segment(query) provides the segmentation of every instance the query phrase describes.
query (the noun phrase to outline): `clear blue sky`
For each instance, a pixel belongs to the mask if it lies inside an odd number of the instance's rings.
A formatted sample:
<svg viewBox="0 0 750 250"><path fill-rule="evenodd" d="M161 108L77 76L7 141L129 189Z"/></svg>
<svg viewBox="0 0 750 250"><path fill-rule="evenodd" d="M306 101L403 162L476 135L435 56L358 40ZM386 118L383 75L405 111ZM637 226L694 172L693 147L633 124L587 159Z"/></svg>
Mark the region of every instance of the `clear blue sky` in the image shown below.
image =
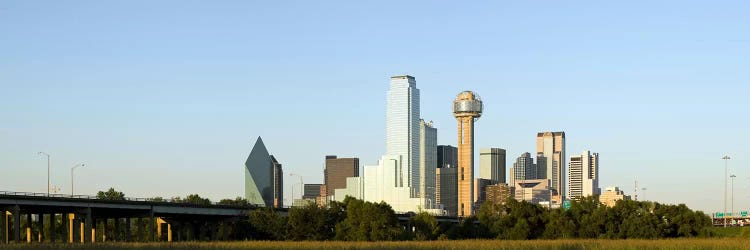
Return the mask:
<svg viewBox="0 0 750 250"><path fill-rule="evenodd" d="M730 172L736 174L735 210L750 210L750 130L750 18L748 1L587 1L583 2L503 1L481 2L351 1L1 1L0 6L0 190L46 192L46 161L36 153L42 151L52 154L52 184L70 193L70 167L83 160L89 165L76 171L76 193L92 194L112 186L132 197L179 196L196 193L215 199L243 196L243 164L257 136L262 136L270 152L282 162L287 173L302 174L306 183L321 183L325 154L360 157L362 164L373 165L385 149L385 99L390 75L413 74L421 91L422 117L437 124L440 144L456 144L455 120L450 113L450 102L460 90L474 90L483 97L487 109L477 124L477 147L506 147L510 165L520 153L535 150L536 131L566 131L568 156L588 149L601 154L601 187L619 186L631 194L635 177L646 190L645 198L670 203L685 203L694 208L709 211L723 209L723 154L731 155ZM286 198L297 178L286 178Z"/></svg>

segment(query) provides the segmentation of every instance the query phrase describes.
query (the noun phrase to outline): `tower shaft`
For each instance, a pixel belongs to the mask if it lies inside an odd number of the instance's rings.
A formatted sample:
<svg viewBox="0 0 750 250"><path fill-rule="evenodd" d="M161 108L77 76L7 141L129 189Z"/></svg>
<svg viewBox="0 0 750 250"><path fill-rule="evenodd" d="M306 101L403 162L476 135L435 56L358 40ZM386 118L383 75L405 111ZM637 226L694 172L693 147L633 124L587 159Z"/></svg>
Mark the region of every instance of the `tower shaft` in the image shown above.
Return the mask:
<svg viewBox="0 0 750 250"><path fill-rule="evenodd" d="M474 123L475 117L468 116L457 117L458 123L458 217L467 217L474 214L473 208L474 206L473 187L474 151Z"/></svg>

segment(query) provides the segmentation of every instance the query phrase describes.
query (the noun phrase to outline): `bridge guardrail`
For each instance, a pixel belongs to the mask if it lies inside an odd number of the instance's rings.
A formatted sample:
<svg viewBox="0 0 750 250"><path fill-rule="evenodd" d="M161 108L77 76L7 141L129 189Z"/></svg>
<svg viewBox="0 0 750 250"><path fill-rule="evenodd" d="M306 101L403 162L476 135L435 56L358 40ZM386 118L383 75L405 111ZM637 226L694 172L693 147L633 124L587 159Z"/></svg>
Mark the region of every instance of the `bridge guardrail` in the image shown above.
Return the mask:
<svg viewBox="0 0 750 250"><path fill-rule="evenodd" d="M0 195L16 196L33 197L39 197L62 198L74 199L91 200L108 200L106 199L101 199L97 196L85 195L77 195L57 194L53 194L30 192L4 191L0 191ZM169 199L140 198L124 197L123 200L126 201L151 202L158 202L174 204L194 204L183 200L177 201ZM211 202L210 205L223 205L225 206L229 204L221 204L218 202Z"/></svg>

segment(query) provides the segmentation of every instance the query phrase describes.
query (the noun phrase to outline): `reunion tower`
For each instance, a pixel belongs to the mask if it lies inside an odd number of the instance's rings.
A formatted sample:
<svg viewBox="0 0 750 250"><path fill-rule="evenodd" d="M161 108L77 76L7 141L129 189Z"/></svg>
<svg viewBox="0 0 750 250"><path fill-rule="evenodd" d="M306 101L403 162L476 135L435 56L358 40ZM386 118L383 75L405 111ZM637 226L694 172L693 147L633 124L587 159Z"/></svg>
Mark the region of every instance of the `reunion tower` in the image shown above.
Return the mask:
<svg viewBox="0 0 750 250"><path fill-rule="evenodd" d="M474 206L473 188L474 150L474 123L481 115L483 109L483 105L480 97L475 93L471 91L464 91L459 93L453 103L453 113L458 121L458 217L467 217L474 214L473 208Z"/></svg>

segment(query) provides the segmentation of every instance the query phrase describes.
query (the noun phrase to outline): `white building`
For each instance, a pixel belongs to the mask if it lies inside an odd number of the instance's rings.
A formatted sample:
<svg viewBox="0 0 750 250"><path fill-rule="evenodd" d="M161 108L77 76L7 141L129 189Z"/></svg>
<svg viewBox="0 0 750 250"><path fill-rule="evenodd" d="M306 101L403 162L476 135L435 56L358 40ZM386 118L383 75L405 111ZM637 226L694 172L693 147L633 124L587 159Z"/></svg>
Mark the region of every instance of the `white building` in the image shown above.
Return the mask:
<svg viewBox="0 0 750 250"><path fill-rule="evenodd" d="M419 187L420 193L417 193L417 197L425 199L425 205L429 208L437 207L436 202L436 179L437 157L437 130L432 125L432 121L426 122L420 119L420 172Z"/></svg>
<svg viewBox="0 0 750 250"><path fill-rule="evenodd" d="M497 148L484 148L480 150L480 174L478 178L492 180L493 184L500 183L506 183L506 153L505 149Z"/></svg>
<svg viewBox="0 0 750 250"><path fill-rule="evenodd" d="M386 202L397 212L412 212L425 211L435 214L444 214L444 210L435 204L435 174L437 162L437 132L431 123L426 123L419 118L419 91L416 87L416 82L414 77L406 75L391 77L390 88L387 95L386 124L386 155L382 156L377 165L364 167L362 176L347 178L347 188L334 190L334 199L342 202L346 195L372 202Z"/></svg>
<svg viewBox="0 0 750 250"><path fill-rule="evenodd" d="M575 155L570 157L569 167L568 190L568 197L572 199L600 194L600 189L598 183L599 161L599 157L598 153L592 153L589 151L585 151L580 155Z"/></svg>

